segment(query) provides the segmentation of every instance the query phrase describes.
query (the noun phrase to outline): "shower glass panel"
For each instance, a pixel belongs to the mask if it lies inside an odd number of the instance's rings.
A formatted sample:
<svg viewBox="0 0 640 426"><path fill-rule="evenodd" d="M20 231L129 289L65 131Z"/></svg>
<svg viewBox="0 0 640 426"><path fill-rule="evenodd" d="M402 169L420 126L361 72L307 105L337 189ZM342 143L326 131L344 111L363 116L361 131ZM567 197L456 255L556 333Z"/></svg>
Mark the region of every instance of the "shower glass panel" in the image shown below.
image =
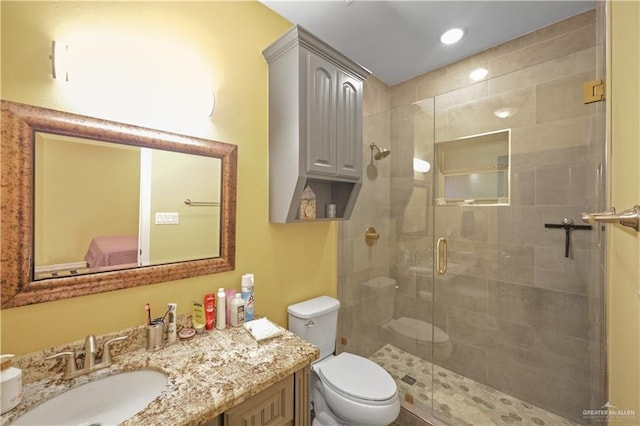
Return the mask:
<svg viewBox="0 0 640 426"><path fill-rule="evenodd" d="M597 8L391 88L371 78L365 84L363 157L366 161L362 189L350 221L341 222L338 294L341 301L338 349L368 357L386 369L396 380L403 408L398 424L415 424L415 417L455 425L526 424L547 425L596 424L599 420L582 415L606 404L604 373L604 291L602 249L605 237L598 229L570 231L569 257L564 257L566 230L544 227L570 218L579 225L582 211L601 211L604 198L604 105L582 103L582 83L604 77L604 4ZM508 153L494 153L490 166L471 162L471 167L446 168L441 159L447 144L475 135L495 134L503 131L510 133ZM490 78L477 83L467 75L480 65L491 68ZM373 225L381 236L373 246L366 245L363 231ZM437 273L437 255L447 251L446 274ZM493 176L470 185L475 167ZM380 160L373 157L371 142L391 153Z"/></svg>

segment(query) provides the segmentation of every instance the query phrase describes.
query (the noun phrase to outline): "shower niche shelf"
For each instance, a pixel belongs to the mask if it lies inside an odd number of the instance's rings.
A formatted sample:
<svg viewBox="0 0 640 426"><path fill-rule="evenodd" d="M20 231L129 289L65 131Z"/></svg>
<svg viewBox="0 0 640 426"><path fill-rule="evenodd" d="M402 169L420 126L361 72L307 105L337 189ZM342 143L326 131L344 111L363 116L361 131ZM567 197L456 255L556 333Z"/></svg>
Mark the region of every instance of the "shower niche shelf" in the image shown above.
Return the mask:
<svg viewBox="0 0 640 426"><path fill-rule="evenodd" d="M511 133L510 129L496 131L436 143L435 151L436 161L435 173L436 181L436 205L508 205L510 190L510 147Z"/></svg>
<svg viewBox="0 0 640 426"><path fill-rule="evenodd" d="M316 220L326 220L325 209L327 204L336 204L336 217L330 220L349 219L362 183L362 94L363 82L371 73L346 57L299 26L295 26L262 52L269 66L269 218L272 223L306 222L314 219L300 219L299 207L303 191L308 184L316 195Z"/></svg>

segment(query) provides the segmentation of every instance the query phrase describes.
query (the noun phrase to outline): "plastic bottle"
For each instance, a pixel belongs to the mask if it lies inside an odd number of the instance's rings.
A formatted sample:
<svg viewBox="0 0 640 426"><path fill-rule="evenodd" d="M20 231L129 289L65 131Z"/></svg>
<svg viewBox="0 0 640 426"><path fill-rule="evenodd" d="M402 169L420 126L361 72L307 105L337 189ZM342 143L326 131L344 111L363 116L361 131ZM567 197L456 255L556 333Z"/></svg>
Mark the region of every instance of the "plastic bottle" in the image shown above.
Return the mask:
<svg viewBox="0 0 640 426"><path fill-rule="evenodd" d="M244 323L245 319L245 302L242 298L241 294L235 294L235 296L232 300L230 306L231 306L230 313L231 317L230 318L231 325L235 327L240 326Z"/></svg>
<svg viewBox="0 0 640 426"><path fill-rule="evenodd" d="M226 300L224 288L219 288L216 298L216 329L222 330L226 328Z"/></svg>
<svg viewBox="0 0 640 426"><path fill-rule="evenodd" d="M167 316L166 332L167 340L167 344L173 344L177 339L177 303L168 303Z"/></svg>
<svg viewBox="0 0 640 426"><path fill-rule="evenodd" d="M2 414L16 407L22 401L22 371L19 369L11 366L11 359L15 356L11 354L8 354L0 356L1 372L1 401L0 405Z"/></svg>
<svg viewBox="0 0 640 426"><path fill-rule="evenodd" d="M250 321L254 319L254 274L243 274L241 283L242 291L241 296L245 303L245 321Z"/></svg>

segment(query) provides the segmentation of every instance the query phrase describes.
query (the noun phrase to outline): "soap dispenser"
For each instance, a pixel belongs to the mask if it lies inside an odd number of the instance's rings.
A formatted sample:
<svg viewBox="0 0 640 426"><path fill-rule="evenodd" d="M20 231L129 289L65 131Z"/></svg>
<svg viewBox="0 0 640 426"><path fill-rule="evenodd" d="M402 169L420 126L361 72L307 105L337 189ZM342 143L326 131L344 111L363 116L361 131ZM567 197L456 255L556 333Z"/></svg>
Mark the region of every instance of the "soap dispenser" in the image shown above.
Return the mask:
<svg viewBox="0 0 640 426"><path fill-rule="evenodd" d="M8 354L4 355L0 355L0 360L1 398L0 406L2 415L3 414L16 407L21 402L22 396L22 371L19 369L11 366L11 359L15 356L12 354Z"/></svg>

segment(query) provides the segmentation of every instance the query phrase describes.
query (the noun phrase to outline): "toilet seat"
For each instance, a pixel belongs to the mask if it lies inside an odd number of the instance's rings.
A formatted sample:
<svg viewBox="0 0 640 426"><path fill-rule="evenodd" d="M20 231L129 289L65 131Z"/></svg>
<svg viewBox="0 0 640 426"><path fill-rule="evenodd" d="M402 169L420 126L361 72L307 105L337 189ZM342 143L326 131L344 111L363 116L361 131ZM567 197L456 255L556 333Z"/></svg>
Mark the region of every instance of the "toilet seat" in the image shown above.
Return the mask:
<svg viewBox="0 0 640 426"><path fill-rule="evenodd" d="M317 366L316 370L323 383L336 393L347 399L367 405L388 405L390 401L397 397L397 386L390 374L379 365L368 359L352 354L344 352Z"/></svg>

